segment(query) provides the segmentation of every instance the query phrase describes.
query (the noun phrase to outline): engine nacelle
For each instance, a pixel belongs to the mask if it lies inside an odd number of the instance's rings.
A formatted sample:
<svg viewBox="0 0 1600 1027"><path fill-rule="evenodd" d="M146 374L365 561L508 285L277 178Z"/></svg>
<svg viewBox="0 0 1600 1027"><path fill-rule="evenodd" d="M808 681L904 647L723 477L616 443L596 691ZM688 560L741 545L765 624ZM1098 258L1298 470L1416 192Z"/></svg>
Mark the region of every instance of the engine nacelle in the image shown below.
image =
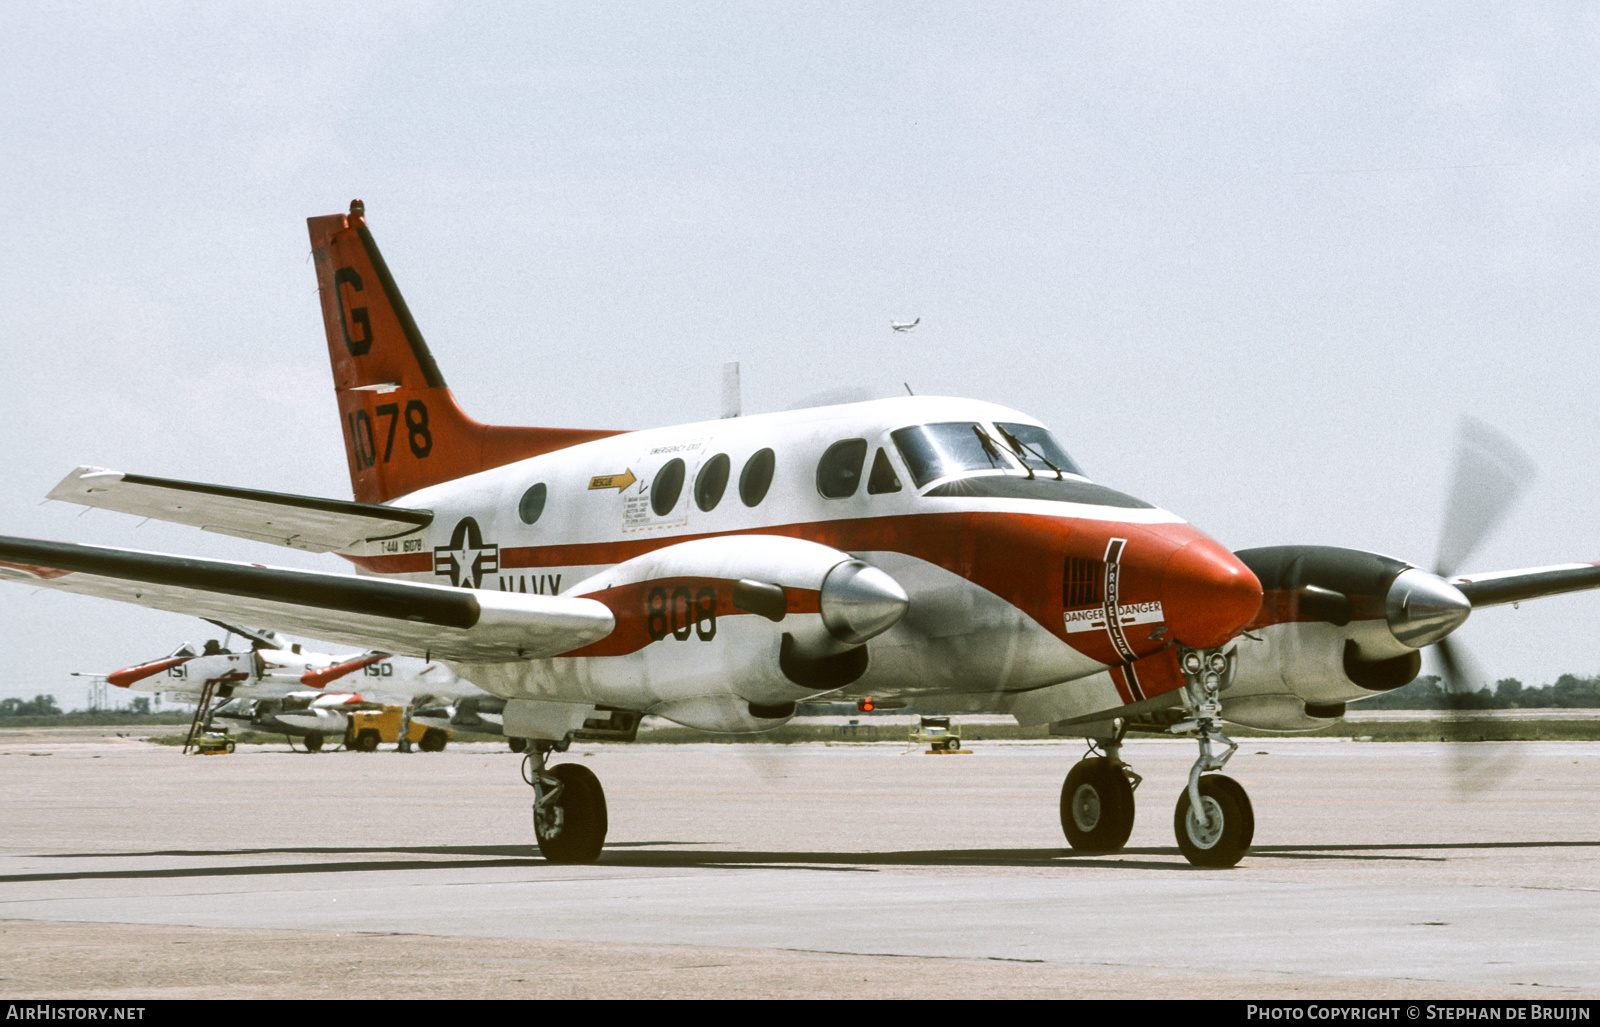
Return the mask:
<svg viewBox="0 0 1600 1027"><path fill-rule="evenodd" d="M497 694L537 696L539 674L560 675L566 695L575 684L597 704L652 714L707 731L748 732L768 729L789 720L798 701L850 685L866 672L870 657L866 643L898 622L910 603L904 589L885 572L838 550L808 541L776 536L750 535L709 538L668 546L614 566L565 592L602 602L612 610L617 626L607 638L526 671L524 680L500 683L491 669L469 668L471 678Z"/></svg>
<svg viewBox="0 0 1600 1027"><path fill-rule="evenodd" d="M1344 703L1396 688L1413 680L1421 669L1421 649L1444 638L1466 620L1472 604L1459 590L1437 576L1390 557L1362 551L1316 546L1285 546L1241 551L1236 554L1260 579L1265 597L1256 621L1238 640L1236 682L1222 697L1225 718L1247 726L1272 730L1311 730L1343 717Z"/></svg>

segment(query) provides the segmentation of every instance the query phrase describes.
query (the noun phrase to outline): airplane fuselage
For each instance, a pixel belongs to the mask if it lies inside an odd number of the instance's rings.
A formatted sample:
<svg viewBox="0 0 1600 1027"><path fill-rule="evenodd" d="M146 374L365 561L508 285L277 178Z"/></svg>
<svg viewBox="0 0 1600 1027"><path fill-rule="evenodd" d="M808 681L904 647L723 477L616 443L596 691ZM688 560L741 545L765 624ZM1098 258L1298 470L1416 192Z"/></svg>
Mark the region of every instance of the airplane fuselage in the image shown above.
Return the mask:
<svg viewBox="0 0 1600 1027"><path fill-rule="evenodd" d="M692 704L731 681L740 700L774 708L823 691L915 700L923 707L970 711L1009 709L1010 696L1060 682L1082 682L1058 697L1052 720L1146 699L1139 678L1106 672L1168 649L1174 640L1201 647L1220 643L1253 614L1260 595L1253 578L1226 550L1180 518L1063 469L1059 475L1011 440L1039 422L1013 410L975 400L909 397L667 427L616 435L510 464L396 498L396 506L431 509L433 524L413 535L371 543L348 555L362 572L479 589L588 597L611 606L618 628L603 641L552 659L455 666L456 672L497 695L613 705L725 730L760 727ZM898 582L909 600L903 619L870 641L867 669L841 689L817 689L778 674L774 657L784 634L818 634L815 609L795 608L782 624L742 612L730 600L737 577L718 577L718 553L754 536L800 540L867 562ZM619 570L654 553L672 562L674 548L693 542L679 569L616 577Z"/></svg>

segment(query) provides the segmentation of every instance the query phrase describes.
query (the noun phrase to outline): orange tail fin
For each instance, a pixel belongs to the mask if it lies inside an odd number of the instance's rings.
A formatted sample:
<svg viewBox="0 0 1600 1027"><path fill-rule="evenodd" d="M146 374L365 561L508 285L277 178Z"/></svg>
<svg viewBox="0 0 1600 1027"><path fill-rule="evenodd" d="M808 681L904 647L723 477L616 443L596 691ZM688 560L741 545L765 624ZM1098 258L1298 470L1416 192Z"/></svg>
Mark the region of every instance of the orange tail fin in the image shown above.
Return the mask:
<svg viewBox="0 0 1600 1027"><path fill-rule="evenodd" d="M365 223L363 203L353 200L349 214L309 218L308 222L354 497L357 501L382 503L417 489L587 441L619 433L615 431L489 426L469 418L454 400Z"/></svg>

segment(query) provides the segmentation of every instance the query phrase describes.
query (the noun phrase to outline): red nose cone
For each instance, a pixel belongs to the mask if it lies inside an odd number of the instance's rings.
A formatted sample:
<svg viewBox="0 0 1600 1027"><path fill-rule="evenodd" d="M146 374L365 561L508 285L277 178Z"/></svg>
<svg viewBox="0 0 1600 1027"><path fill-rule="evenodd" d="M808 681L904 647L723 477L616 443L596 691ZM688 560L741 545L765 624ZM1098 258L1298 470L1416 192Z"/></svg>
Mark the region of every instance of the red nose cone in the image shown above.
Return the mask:
<svg viewBox="0 0 1600 1027"><path fill-rule="evenodd" d="M1210 539L1199 539L1184 546L1173 555L1165 568L1161 594L1165 619L1177 641L1195 648L1213 648L1227 642L1257 614L1263 598L1261 585L1253 573L1230 552Z"/></svg>

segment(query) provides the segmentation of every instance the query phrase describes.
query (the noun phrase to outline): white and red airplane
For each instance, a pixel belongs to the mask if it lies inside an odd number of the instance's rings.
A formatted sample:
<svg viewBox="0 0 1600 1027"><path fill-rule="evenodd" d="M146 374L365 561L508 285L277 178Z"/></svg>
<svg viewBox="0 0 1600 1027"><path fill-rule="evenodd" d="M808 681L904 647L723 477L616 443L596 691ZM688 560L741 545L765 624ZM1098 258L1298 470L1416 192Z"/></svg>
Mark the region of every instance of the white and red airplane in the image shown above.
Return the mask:
<svg viewBox="0 0 1600 1027"><path fill-rule="evenodd" d="M369 698L409 704L417 697L489 697L441 662L377 652L336 655L307 651L299 644L287 645L273 633L217 622L220 627L253 643L243 652L228 651L212 639L201 651L186 643L166 657L100 675L87 675L123 689L161 693L170 701L195 704L195 726L208 719L214 700L280 700L293 695L306 700L293 707L310 711L278 718L296 733L317 735L307 746L312 752L320 748L323 737L343 735L344 719L319 699L337 695L333 706L364 702L363 695L337 690L359 685ZM444 749L450 725L432 725L421 743L426 752Z"/></svg>
<svg viewBox="0 0 1600 1027"><path fill-rule="evenodd" d="M165 694L174 701L193 703L209 692L217 698L280 698L293 693L331 690L336 684L344 689L355 683L378 697L408 701L416 695L483 695L441 662L372 652L337 655L306 651L298 644L289 649L259 644L241 653L208 646L203 652L186 643L166 657L103 674L87 675L124 689Z"/></svg>
<svg viewBox="0 0 1600 1027"><path fill-rule="evenodd" d="M1071 768L1061 792L1062 827L1073 847L1114 851L1130 834L1138 776L1119 757L1129 726L1193 737L1201 749L1174 817L1178 844L1193 863L1229 867L1248 851L1254 827L1249 797L1219 770L1234 750L1220 721L1291 730L1330 722L1346 704L1412 680L1424 647L1442 641L1476 608L1600 586L1600 566L1581 564L1467 577L1430 573L1378 554L1314 546L1230 551L1178 516L1087 479L1046 426L1018 411L975 400L913 396L627 432L480 425L458 407L373 240L358 200L348 213L308 220L355 501L332 500L78 468L50 497L347 558L355 576L43 541L0 537L0 575L24 582L441 661L506 703L504 733L529 739L536 839L549 860L590 861L602 851L607 811L600 782L579 763L546 764L593 716L651 714L713 732L755 732L784 723L802 699L872 697L951 712L998 712L1084 734L1104 750Z"/></svg>

